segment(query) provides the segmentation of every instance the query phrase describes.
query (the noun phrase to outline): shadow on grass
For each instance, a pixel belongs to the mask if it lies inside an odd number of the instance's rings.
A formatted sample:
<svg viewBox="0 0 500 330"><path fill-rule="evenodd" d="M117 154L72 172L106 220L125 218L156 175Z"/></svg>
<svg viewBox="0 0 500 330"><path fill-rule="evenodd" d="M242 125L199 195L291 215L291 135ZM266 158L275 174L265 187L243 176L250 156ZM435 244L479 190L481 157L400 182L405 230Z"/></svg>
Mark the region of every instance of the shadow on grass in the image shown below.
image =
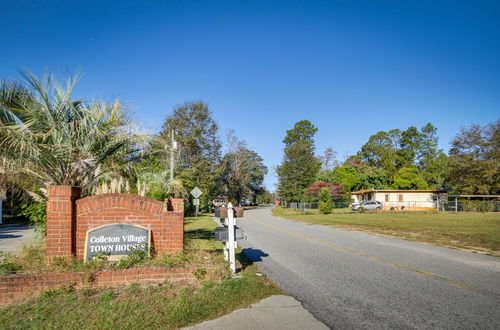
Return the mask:
<svg viewBox="0 0 500 330"><path fill-rule="evenodd" d="M213 230L201 229L194 229L196 230L191 230L185 231L185 234L186 238L191 239L197 239L214 240L215 235Z"/></svg>

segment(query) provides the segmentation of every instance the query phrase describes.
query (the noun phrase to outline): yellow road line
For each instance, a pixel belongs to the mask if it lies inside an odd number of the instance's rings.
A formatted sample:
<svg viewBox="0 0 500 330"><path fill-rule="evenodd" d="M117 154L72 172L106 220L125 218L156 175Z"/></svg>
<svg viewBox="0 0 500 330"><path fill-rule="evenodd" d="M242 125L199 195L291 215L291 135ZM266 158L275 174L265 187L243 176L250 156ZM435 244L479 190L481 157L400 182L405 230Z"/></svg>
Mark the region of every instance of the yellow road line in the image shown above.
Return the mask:
<svg viewBox="0 0 500 330"><path fill-rule="evenodd" d="M404 269L423 277L439 280L456 287L475 291L488 292L487 291L469 284L457 281L451 280L441 276L428 272L414 268L410 266L394 262L387 259L376 256L373 256L361 251L359 251L328 242L319 239L278 227L274 225L260 221L256 219L247 212L244 217L256 223L290 235L316 243L325 246L372 260L380 262L392 267Z"/></svg>

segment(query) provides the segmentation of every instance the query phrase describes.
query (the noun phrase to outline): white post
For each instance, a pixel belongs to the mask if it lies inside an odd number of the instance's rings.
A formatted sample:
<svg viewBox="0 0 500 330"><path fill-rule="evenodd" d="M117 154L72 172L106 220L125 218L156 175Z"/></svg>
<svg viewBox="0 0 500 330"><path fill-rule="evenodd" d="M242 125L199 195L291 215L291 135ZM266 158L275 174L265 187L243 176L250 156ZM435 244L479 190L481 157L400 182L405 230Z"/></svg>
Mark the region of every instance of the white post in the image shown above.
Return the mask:
<svg viewBox="0 0 500 330"><path fill-rule="evenodd" d="M224 245L223 251L224 255L224 259L225 261L229 261L228 248L228 242L225 242Z"/></svg>
<svg viewBox="0 0 500 330"><path fill-rule="evenodd" d="M236 272L235 253L235 225L233 207L231 203L229 203L227 208L228 216L228 236L229 240L228 244L229 250L229 260L231 272L234 273Z"/></svg>
<svg viewBox="0 0 500 330"><path fill-rule="evenodd" d="M458 212L458 205L457 196L455 196L455 212Z"/></svg>

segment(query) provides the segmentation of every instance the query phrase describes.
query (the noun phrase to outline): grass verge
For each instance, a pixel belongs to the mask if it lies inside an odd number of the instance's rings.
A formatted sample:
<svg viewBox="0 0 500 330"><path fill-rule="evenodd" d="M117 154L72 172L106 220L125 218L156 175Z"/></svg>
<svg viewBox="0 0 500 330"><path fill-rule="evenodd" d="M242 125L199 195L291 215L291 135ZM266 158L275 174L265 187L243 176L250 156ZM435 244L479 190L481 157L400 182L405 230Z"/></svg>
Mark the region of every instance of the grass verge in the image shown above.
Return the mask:
<svg viewBox="0 0 500 330"><path fill-rule="evenodd" d="M123 328L128 329L148 329L152 328L175 329L219 317L239 308L247 307L271 295L282 294L281 290L267 278L254 275L259 270L247 260L241 252L237 257L243 269L241 273L242 277L233 279L222 256L222 243L213 241L213 231L216 226L214 221L208 216L196 218L187 218L185 226L186 250L183 257L169 255L164 263L170 262L176 265L185 263L200 269L204 267L209 270L195 284L166 283L150 286L142 286L135 284L117 289L76 289L63 287L57 290L48 290L38 297L33 298L0 308L0 329L51 329L56 328L75 329L88 328L111 329ZM158 259L141 261L138 265L143 266Z"/></svg>
<svg viewBox="0 0 500 330"><path fill-rule="evenodd" d="M87 289L77 290L63 289L47 291L39 297L14 305L2 308L0 315L0 324L2 329L52 329L56 328L77 329L175 329L218 317L228 313L235 309L246 307L272 294L280 294L280 290L270 281L255 275L256 267L251 266L246 269L242 278L219 281L203 281L195 285L187 286L166 283L152 287L141 287L134 284L121 289Z"/></svg>
<svg viewBox="0 0 500 330"><path fill-rule="evenodd" d="M305 214L292 210L280 208L272 209L273 215L313 224L330 225L350 230L356 230L391 236L416 241L425 242L448 247L464 249L496 256L500 256L500 213L466 213L444 212L368 212L364 213L354 212L335 213L324 215L314 211L309 211Z"/></svg>

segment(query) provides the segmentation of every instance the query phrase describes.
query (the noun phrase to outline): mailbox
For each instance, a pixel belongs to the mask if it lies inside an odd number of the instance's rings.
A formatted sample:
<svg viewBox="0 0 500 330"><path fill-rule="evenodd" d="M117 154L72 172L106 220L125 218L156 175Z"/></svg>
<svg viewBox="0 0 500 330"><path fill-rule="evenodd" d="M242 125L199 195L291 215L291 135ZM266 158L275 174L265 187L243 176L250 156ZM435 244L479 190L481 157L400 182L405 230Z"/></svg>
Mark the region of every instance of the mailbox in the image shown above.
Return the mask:
<svg viewBox="0 0 500 330"><path fill-rule="evenodd" d="M228 228L226 227L217 227L215 230L215 240L218 241L227 242L229 241ZM235 226L235 240L237 240L246 239L246 235L244 234L243 230Z"/></svg>
<svg viewBox="0 0 500 330"><path fill-rule="evenodd" d="M226 242L229 240L228 233L228 228L226 227L217 227L215 230L215 240L218 241Z"/></svg>
<svg viewBox="0 0 500 330"><path fill-rule="evenodd" d="M220 219L224 219L228 218L228 212L226 207L215 208L215 217ZM234 207L233 209L235 218L243 218L244 214L244 208L242 207Z"/></svg>
<svg viewBox="0 0 500 330"><path fill-rule="evenodd" d="M243 218L244 214L244 207L238 206L240 207L235 207L233 208L235 212L235 217L238 218Z"/></svg>
<svg viewBox="0 0 500 330"><path fill-rule="evenodd" d="M215 209L215 217L220 219L224 219L227 218L227 208L223 207L220 207Z"/></svg>

